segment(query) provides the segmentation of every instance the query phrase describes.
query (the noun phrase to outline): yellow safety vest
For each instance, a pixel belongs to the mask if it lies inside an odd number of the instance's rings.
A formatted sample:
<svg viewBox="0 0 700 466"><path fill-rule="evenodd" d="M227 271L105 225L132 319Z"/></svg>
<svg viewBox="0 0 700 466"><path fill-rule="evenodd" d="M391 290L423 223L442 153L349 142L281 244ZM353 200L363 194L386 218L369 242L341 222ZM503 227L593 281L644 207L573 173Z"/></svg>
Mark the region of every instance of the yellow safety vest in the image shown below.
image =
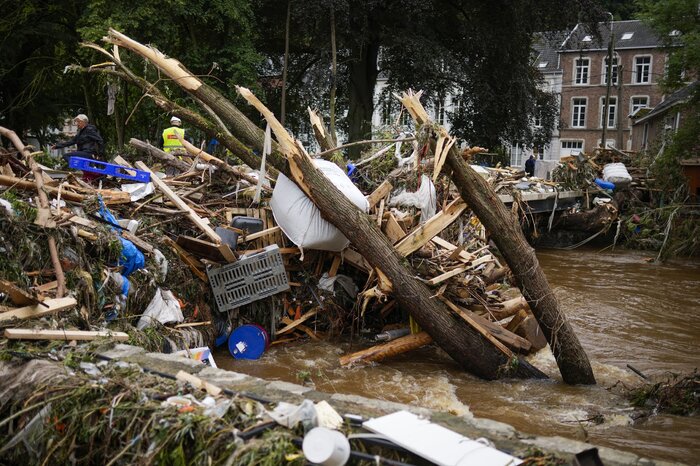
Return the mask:
<svg viewBox="0 0 700 466"><path fill-rule="evenodd" d="M165 152L169 152L175 149L184 149L178 138L177 134L184 138L185 130L181 128L173 126L168 128L164 130L162 134L163 140L163 149Z"/></svg>

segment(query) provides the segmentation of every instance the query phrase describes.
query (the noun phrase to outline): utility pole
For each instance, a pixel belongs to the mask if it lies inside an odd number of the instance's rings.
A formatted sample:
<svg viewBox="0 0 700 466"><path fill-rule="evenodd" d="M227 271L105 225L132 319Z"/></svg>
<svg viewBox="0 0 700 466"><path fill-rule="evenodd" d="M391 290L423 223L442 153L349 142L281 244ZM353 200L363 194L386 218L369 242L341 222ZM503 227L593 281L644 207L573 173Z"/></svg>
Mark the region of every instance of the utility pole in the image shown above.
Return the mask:
<svg viewBox="0 0 700 466"><path fill-rule="evenodd" d="M610 16L610 34L608 48L608 53L607 68L606 81L607 81L605 102L604 104L602 138L601 137L600 147L605 148L606 144L607 129L608 123L609 101L611 88L612 74L613 46L614 41L613 22L613 15L608 12Z"/></svg>

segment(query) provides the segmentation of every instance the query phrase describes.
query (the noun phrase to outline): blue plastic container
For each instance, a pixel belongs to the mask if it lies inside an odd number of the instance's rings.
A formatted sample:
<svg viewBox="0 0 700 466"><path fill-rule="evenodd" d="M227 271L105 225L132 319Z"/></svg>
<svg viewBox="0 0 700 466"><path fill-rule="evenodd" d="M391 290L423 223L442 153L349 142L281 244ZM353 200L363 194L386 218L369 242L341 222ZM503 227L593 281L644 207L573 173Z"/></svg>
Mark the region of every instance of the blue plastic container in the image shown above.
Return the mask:
<svg viewBox="0 0 700 466"><path fill-rule="evenodd" d="M259 359L264 352L269 342L269 338L266 331L261 327L257 325L242 325L233 331L229 337L228 342L228 347L232 356L237 359Z"/></svg>
<svg viewBox="0 0 700 466"><path fill-rule="evenodd" d="M604 179L596 178L594 181L597 185L603 189L608 189L613 190L616 188L615 187L614 183L609 182L602 180Z"/></svg>
<svg viewBox="0 0 700 466"><path fill-rule="evenodd" d="M147 183L150 181L150 173L146 171L100 161L78 157L69 157L69 168L95 173L117 177L138 182Z"/></svg>

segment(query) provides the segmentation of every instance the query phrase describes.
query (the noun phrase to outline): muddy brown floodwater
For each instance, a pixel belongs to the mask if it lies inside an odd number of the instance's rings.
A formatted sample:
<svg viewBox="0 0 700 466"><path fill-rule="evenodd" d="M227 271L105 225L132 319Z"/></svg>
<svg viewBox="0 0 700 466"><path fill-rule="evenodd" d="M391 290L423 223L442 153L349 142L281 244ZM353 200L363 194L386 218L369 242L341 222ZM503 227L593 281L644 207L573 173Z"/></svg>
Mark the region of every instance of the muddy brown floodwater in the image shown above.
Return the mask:
<svg viewBox="0 0 700 466"><path fill-rule="evenodd" d="M601 253L591 250L559 251L538 251L540 263L591 360L599 385L590 387L574 387L563 384L550 351L546 349L531 357L530 361L553 378L548 381L482 381L464 372L440 349L429 347L369 367L339 368L338 356L351 349L349 344L306 342L271 348L257 361L236 361L224 350L218 350L217 362L220 367L260 377L300 383L299 377L306 377L320 391L347 393L424 406L457 414L492 418L512 425L521 431L542 435L558 435L633 452L647 457L697 464L700 457L700 416L687 417L659 415L633 423L633 410L626 400L609 389L619 380L629 386L637 385L641 379L625 367L627 363L655 378L663 377L670 372L688 372L700 366L700 263L680 261L666 264L648 263L645 255L627 252ZM600 415L605 419L600 425L587 421ZM352 350L360 349L356 342Z"/></svg>

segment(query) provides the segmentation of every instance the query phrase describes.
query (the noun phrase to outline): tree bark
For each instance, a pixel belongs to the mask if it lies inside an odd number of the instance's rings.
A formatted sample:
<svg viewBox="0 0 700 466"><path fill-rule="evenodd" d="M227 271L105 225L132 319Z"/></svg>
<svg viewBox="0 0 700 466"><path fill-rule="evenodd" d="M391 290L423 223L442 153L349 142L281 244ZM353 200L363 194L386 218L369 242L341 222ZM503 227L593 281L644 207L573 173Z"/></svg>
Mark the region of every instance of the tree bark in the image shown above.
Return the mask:
<svg viewBox="0 0 700 466"><path fill-rule="evenodd" d="M425 332L419 332L419 333L398 338L392 341L379 345L374 346L354 353L344 355L340 357L339 362L343 366L360 362L375 362L420 348L433 342L433 340L429 334Z"/></svg>
<svg viewBox="0 0 700 466"><path fill-rule="evenodd" d="M203 131L209 137L215 138L235 156L253 169L259 169L260 160L249 147L245 146L242 142L216 124L198 113L169 100L154 84L136 75L111 54L105 50L92 44L85 45L99 51L112 59L123 71L116 71L108 69L92 67L88 68L77 67L82 72L100 73L117 76L140 87L147 96L159 107L169 113L177 115L185 121ZM275 178L278 171L275 167L268 167L268 172Z"/></svg>
<svg viewBox="0 0 700 466"><path fill-rule="evenodd" d="M549 343L564 381L570 384L595 384L595 378L587 356L564 313L560 310L558 302L540 266L533 248L528 244L518 223L498 197L488 183L463 160L458 149L453 146L448 153L446 163L452 170L451 178L461 195L482 223L491 233L491 237L500 251L511 270L518 286L529 305ZM418 100L418 96L404 95L402 102L418 125L431 124L429 117Z"/></svg>
<svg viewBox="0 0 700 466"><path fill-rule="evenodd" d="M165 152L158 148L140 140L133 138L131 138L129 142L130 145L138 150L161 160L170 165L183 171L188 171L191 165L170 154Z"/></svg>
<svg viewBox="0 0 700 466"><path fill-rule="evenodd" d="M530 364L511 353L507 354L499 350L486 338L440 301L433 298L433 292L424 284L415 278L413 272L405 265L405 260L394 248L387 237L383 234L373 219L358 208L323 175L270 112L247 89L239 88L239 92L265 116L272 128L289 163L293 179L321 211L322 216L334 225L355 245L360 247L362 254L372 266L378 269L391 281L397 302L410 313L426 332L454 359L465 369L484 379L494 379L502 377L516 377L525 378L546 376Z"/></svg>
<svg viewBox="0 0 700 466"><path fill-rule="evenodd" d="M163 53L152 47L147 47L120 33L114 29L110 29L108 35L105 39L109 42L129 50L149 60L178 84L187 92L203 101L229 126L234 129L237 136L241 138L243 143L262 149L264 140L264 132L245 116L242 112L215 89L204 83L175 59L166 57ZM281 172L287 169L284 159L279 153L277 145L273 140L273 153L267 156L267 162ZM259 159L257 163L246 162L252 168L259 168Z"/></svg>
<svg viewBox="0 0 700 466"><path fill-rule="evenodd" d="M371 134L371 120L374 108L374 90L378 74L377 63L380 44L372 42L361 45L354 49L349 65L350 87L348 120L349 130L349 141L355 141L365 139ZM362 151L358 146L349 149L350 159L357 159Z"/></svg>

